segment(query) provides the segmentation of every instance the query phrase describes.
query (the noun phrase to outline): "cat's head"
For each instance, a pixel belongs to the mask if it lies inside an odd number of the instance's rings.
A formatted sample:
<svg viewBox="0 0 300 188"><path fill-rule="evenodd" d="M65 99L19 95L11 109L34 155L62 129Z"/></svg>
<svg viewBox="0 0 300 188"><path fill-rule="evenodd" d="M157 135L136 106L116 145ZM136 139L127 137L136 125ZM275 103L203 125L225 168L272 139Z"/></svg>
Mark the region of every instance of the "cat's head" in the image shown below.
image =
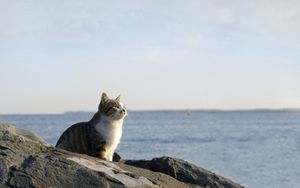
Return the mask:
<svg viewBox="0 0 300 188"><path fill-rule="evenodd" d="M124 105L121 101L121 97L119 96L115 99L110 99L107 95L107 94L103 92L101 97L101 101L98 109L101 115L103 115L111 119L116 120L120 120L124 118L127 114L127 111Z"/></svg>

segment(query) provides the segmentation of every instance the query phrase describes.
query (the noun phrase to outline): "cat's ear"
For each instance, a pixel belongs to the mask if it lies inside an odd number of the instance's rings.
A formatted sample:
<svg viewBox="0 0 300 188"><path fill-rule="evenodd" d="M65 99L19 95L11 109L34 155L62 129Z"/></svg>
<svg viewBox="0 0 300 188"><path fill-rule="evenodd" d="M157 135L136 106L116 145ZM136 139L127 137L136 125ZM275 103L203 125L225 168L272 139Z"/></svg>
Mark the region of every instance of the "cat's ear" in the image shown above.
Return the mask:
<svg viewBox="0 0 300 188"><path fill-rule="evenodd" d="M109 99L106 93L104 92L103 92L101 97L101 101L105 102L106 101Z"/></svg>
<svg viewBox="0 0 300 188"><path fill-rule="evenodd" d="M120 95L114 100L120 102L121 100L121 95Z"/></svg>

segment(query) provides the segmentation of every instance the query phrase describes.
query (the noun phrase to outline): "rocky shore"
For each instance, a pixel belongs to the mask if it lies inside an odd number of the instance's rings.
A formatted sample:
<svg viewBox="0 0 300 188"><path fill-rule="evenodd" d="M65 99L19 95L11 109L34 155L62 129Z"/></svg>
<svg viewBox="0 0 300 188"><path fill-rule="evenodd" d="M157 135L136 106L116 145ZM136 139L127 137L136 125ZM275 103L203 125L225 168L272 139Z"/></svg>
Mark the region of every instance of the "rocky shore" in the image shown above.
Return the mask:
<svg viewBox="0 0 300 188"><path fill-rule="evenodd" d="M105 161L85 155L73 153L67 151L52 147L37 135L25 130L15 128L13 125L4 124L0 124L0 188L9 187L31 188L62 187L108 187L112 188L133 187L159 187L182 188L194 187L205 188L242 188L242 186L227 179L202 168L182 160L168 157L153 158L152 160L122 160L118 162L111 162Z"/></svg>

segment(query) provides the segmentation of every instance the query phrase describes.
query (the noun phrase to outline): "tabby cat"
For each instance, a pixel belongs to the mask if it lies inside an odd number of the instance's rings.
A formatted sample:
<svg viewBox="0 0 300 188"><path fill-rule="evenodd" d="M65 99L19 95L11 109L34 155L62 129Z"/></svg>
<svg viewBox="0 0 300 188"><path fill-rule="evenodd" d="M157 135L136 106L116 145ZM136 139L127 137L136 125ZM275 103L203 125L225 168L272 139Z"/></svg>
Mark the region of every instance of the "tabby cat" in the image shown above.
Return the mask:
<svg viewBox="0 0 300 188"><path fill-rule="evenodd" d="M106 93L102 93L101 101L98 107L98 110L90 121L86 122L82 122L75 124L70 127L62 134L57 143L56 147L64 149L73 152L81 153L100 158L105 160L112 161L114 153L120 141L122 134L122 126L124 118L127 114L127 110L123 104L120 100L120 95L115 99L109 99Z"/></svg>

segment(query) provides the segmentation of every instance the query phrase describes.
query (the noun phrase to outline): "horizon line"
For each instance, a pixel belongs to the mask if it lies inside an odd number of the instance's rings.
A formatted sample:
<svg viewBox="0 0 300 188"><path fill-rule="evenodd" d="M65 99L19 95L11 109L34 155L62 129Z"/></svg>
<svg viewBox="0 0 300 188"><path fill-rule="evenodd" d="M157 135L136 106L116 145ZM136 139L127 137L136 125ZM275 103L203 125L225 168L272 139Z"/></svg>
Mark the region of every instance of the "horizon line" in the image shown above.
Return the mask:
<svg viewBox="0 0 300 188"><path fill-rule="evenodd" d="M206 108L200 109L190 109L186 108L188 109L128 109L128 111L137 112L180 112L184 111L189 112L234 112L265 112L288 111L300 111L300 108L256 108L228 109L209 108L205 109ZM0 113L0 115L50 115L67 114L86 113L93 113L97 111L83 110L68 110L66 111L54 113L48 112L50 113Z"/></svg>

